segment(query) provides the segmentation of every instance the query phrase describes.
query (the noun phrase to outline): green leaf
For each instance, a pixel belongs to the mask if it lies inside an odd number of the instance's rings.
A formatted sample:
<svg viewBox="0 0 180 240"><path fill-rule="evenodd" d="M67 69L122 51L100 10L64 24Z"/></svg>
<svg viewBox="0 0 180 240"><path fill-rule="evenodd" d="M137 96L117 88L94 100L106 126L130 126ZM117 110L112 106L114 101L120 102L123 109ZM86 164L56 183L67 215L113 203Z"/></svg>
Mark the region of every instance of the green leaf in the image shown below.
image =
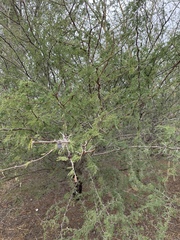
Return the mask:
<svg viewBox="0 0 180 240"><path fill-rule="evenodd" d="M58 157L56 161L67 161L68 159L68 158L64 156L59 156L61 157Z"/></svg>

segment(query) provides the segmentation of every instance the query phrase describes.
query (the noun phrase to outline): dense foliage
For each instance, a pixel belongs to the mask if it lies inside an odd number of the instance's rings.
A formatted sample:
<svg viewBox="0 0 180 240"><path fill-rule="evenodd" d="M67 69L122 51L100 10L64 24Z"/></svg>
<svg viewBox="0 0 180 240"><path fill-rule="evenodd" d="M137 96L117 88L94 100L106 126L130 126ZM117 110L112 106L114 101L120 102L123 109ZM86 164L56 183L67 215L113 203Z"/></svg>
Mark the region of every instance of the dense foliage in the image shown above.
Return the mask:
<svg viewBox="0 0 180 240"><path fill-rule="evenodd" d="M167 198L154 183L143 184L143 180L153 173L152 160L156 161L161 157L173 164L170 173L176 175L176 169L179 159L179 101L180 97L179 56L180 48L179 33L179 1L127 1L126 4L120 1L105 1L31 0L25 1L3 0L0 5L0 91L1 99L0 104L1 142L1 172L7 176L9 166L13 171L20 165L25 166L37 159L44 161L48 159L53 162L71 161L69 172L83 179L85 176L94 183L94 177L98 179L101 189L97 188L92 184L89 190L95 194L95 208L88 212L84 226L80 231L74 231L74 239L79 239L83 236L88 240L88 235L94 227L103 239L111 239L116 236L119 227L122 239L146 239L142 229L138 229L137 222L145 215L146 210L155 213L155 209L165 206L164 214L168 214L160 222L158 213L157 239L163 239L167 220L171 210L167 205ZM140 201L139 207L127 213L124 193L129 183L134 191L140 191L140 196L146 196L146 201ZM63 150L58 151L55 140L62 140L64 135L69 136L69 142ZM105 206L102 197L110 193L110 202ZM123 169L128 170L128 175L124 176ZM116 168L117 163L121 170Z"/></svg>

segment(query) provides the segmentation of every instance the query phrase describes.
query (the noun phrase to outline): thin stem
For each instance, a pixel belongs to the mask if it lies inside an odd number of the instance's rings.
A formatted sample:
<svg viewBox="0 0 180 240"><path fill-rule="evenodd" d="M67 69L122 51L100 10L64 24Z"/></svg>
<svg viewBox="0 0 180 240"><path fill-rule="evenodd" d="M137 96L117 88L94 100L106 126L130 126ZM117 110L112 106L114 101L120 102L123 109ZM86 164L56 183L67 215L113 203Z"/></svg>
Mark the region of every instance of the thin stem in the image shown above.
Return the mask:
<svg viewBox="0 0 180 240"><path fill-rule="evenodd" d="M21 168L26 167L30 164L41 160L43 159L51 153L54 149L51 149L50 151L41 157L37 159L31 160L25 163L20 165L16 165L8 168L2 169L0 169L0 172L2 172L13 169Z"/></svg>

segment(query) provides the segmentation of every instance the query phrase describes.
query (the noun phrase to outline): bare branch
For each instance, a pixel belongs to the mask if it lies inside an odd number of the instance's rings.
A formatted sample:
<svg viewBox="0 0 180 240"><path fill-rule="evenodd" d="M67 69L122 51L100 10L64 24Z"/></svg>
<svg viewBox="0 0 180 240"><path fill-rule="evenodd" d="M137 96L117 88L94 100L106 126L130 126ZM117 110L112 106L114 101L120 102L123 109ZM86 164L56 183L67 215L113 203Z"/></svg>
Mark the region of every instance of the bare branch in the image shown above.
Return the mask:
<svg viewBox="0 0 180 240"><path fill-rule="evenodd" d="M8 41L7 40L5 37L1 36L0 37L7 45L8 45L10 49L12 49L15 54L15 56L16 56L18 61L20 65L24 71L24 73L29 77L27 78L32 79L27 70L21 58L18 53L15 49L13 45Z"/></svg>
<svg viewBox="0 0 180 240"><path fill-rule="evenodd" d="M37 141L32 141L33 144L44 144L55 143L59 142L64 143L70 143L70 141L66 140L54 140L46 141L41 140Z"/></svg>
<svg viewBox="0 0 180 240"><path fill-rule="evenodd" d="M159 149L166 149L179 151L180 149L180 147L170 147L166 146L162 147L164 146L158 146L155 145L151 146L130 146L130 148L144 148Z"/></svg>
<svg viewBox="0 0 180 240"><path fill-rule="evenodd" d="M158 146L154 145L152 146L129 146L127 147L114 149L109 151L101 152L94 153L93 156L96 156L109 154L113 152L116 152L125 150L129 148L143 148L158 149L167 149L176 151L180 151L180 147L170 147L166 146L162 147L164 146Z"/></svg>
<svg viewBox="0 0 180 240"><path fill-rule="evenodd" d="M177 62L172 66L170 70L162 81L159 87L160 88L165 82L171 73L177 68L180 63L180 61Z"/></svg>
<svg viewBox="0 0 180 240"><path fill-rule="evenodd" d="M13 169L21 168L26 167L30 164L41 160L43 159L51 153L54 149L51 149L50 151L41 157L37 159L31 160L25 163L20 165L16 165L8 168L2 169L0 169L0 173L1 171L3 173L5 171L7 171Z"/></svg>

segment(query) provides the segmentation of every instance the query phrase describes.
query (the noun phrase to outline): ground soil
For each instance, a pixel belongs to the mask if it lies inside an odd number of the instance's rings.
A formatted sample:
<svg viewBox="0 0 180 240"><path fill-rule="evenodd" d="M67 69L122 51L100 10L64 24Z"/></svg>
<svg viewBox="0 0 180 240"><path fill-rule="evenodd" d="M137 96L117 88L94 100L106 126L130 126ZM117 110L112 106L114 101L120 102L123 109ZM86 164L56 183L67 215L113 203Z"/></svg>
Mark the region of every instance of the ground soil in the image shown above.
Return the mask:
<svg viewBox="0 0 180 240"><path fill-rule="evenodd" d="M71 184L67 178L62 179L58 182L58 177L54 178L53 175L46 170L42 170L34 171L22 177L18 177L7 180L2 178L2 181L0 195L0 240L41 240L45 239L50 240L60 239L60 229L67 226L73 229L79 229L83 224L84 219L82 218L81 199L78 201L71 199L71 192L72 188ZM166 236L166 240L180 240L180 217L178 214L171 218ZM178 196L179 201L180 199L180 176L175 176L177 177L170 176L166 184L167 193L169 197ZM52 229L50 225L46 225L46 220L50 219L51 215L55 216L57 211L61 211L64 207L66 214L69 220L69 224L63 219L58 219L59 224L57 227L55 222L50 223L55 226ZM83 200L87 208L91 208L93 206L87 195ZM89 239L100 239L93 231ZM149 221L141 223L148 229L149 225ZM176 206L177 211L179 211L180 201ZM85 186L83 191L87 191L87 186ZM66 240L66 237L62 238Z"/></svg>

